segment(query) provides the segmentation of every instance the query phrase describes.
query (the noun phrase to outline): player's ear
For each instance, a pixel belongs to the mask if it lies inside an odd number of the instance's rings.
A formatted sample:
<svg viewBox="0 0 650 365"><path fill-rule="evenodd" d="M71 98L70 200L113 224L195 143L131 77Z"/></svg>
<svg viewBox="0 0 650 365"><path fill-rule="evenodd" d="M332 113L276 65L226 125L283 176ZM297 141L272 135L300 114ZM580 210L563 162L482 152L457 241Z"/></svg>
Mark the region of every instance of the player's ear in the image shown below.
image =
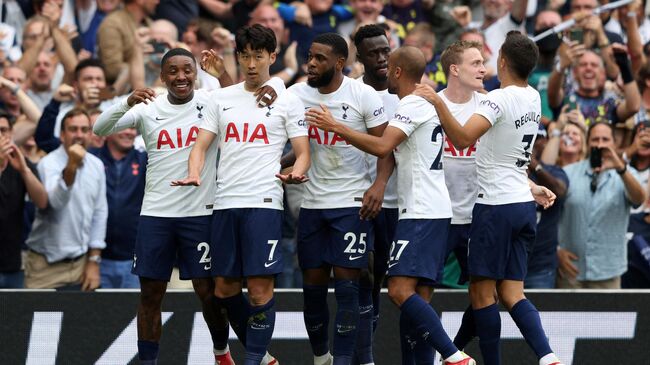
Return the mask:
<svg viewBox="0 0 650 365"><path fill-rule="evenodd" d="M454 75L457 76L458 74L458 66L454 64L451 64L450 66L449 73Z"/></svg>
<svg viewBox="0 0 650 365"><path fill-rule="evenodd" d="M275 52L271 52L270 55L270 65L274 64L275 60L276 62L277 57L277 53Z"/></svg>
<svg viewBox="0 0 650 365"><path fill-rule="evenodd" d="M339 57L337 60L336 66L337 70L341 70L345 67L346 59L343 57Z"/></svg>
<svg viewBox="0 0 650 365"><path fill-rule="evenodd" d="M401 75L402 71L402 70L400 66L396 66L398 67L395 67L394 74L396 79L399 79Z"/></svg>

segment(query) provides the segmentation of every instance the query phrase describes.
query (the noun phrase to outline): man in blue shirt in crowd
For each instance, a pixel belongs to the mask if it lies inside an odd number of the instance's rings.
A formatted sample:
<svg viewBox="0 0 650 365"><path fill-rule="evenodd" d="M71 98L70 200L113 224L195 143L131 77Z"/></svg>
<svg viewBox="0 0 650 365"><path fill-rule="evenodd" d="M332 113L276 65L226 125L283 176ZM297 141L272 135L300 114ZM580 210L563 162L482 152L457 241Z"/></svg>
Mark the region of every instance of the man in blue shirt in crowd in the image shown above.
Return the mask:
<svg viewBox="0 0 650 365"><path fill-rule="evenodd" d="M547 187L556 194L557 198L554 205L545 210L541 207L537 206L537 233L534 246L529 248L528 263L528 270L524 282L524 288L550 289L555 287L555 281L557 266L558 227L560 216L567 190L569 186L569 180L563 169L558 166L545 164L540 161L541 155L548 140L547 131L541 126L535 141L530 163L528 169L528 177L537 184Z"/></svg>
<svg viewBox="0 0 650 365"><path fill-rule="evenodd" d="M134 141L137 134L135 128L129 128L107 137L106 142L102 148L92 151L104 163L106 175L108 211L108 217L106 235L106 249L102 251L102 260L100 264L101 288L139 288L139 281L137 276L131 273L137 229L144 192L147 154L134 148Z"/></svg>

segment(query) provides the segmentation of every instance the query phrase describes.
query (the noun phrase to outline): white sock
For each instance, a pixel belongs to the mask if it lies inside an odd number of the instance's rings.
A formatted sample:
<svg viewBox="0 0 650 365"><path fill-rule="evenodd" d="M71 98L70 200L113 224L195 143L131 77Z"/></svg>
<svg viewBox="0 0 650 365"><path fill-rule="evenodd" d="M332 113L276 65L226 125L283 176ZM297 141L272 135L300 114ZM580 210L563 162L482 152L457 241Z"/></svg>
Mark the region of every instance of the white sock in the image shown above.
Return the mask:
<svg viewBox="0 0 650 365"><path fill-rule="evenodd" d="M461 361L466 357L459 351L458 351L452 355L444 360L447 362L451 362L452 363Z"/></svg>
<svg viewBox="0 0 650 365"><path fill-rule="evenodd" d="M539 365L549 365L555 363L559 363L560 361L557 356L553 353L549 353L541 358L539 361Z"/></svg>
<svg viewBox="0 0 650 365"><path fill-rule="evenodd" d="M219 350L215 348L214 350L213 348L213 353L218 356L220 355L224 355L228 353L229 351L229 345L227 344L224 350Z"/></svg>
<svg viewBox="0 0 650 365"><path fill-rule="evenodd" d="M314 356L314 365L323 365L328 364L331 358L331 354L328 352L326 354L319 356Z"/></svg>
<svg viewBox="0 0 650 365"><path fill-rule="evenodd" d="M372 363L360 364L363 365L375 365L374 362Z"/></svg>

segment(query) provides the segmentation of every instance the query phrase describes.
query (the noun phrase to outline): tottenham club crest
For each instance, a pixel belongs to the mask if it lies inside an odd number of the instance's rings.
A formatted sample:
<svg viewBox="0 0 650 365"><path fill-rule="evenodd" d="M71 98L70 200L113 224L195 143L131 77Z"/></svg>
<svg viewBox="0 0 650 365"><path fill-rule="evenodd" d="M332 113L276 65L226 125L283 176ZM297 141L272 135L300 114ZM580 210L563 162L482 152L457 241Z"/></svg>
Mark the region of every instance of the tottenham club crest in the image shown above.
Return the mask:
<svg viewBox="0 0 650 365"><path fill-rule="evenodd" d="M268 111L266 113L266 117L270 117L271 115L271 110L275 107L269 106L267 106Z"/></svg>
<svg viewBox="0 0 650 365"><path fill-rule="evenodd" d="M198 105L196 106L198 113L197 117L200 119L203 117L202 110L205 107L201 105Z"/></svg>
<svg viewBox="0 0 650 365"><path fill-rule="evenodd" d="M343 115L342 116L343 119L347 119L347 110L349 109L349 105L345 104L342 104Z"/></svg>

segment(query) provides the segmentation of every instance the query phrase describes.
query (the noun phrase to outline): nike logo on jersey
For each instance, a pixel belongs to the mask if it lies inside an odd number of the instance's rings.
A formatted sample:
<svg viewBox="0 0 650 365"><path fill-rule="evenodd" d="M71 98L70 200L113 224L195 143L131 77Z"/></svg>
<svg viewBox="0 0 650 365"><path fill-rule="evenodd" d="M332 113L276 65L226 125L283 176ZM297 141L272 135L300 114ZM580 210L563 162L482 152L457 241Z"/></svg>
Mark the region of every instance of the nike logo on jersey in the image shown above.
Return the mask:
<svg viewBox="0 0 650 365"><path fill-rule="evenodd" d="M400 262L393 262L395 263L390 263L388 266L389 269L398 264Z"/></svg>
<svg viewBox="0 0 650 365"><path fill-rule="evenodd" d="M359 256L350 256L349 259L351 261L356 260L363 257L363 255Z"/></svg>
<svg viewBox="0 0 650 365"><path fill-rule="evenodd" d="M156 122L157 121L159 121L164 120L169 118L155 117Z"/></svg>
<svg viewBox="0 0 650 365"><path fill-rule="evenodd" d="M350 332L356 329L356 326L337 326L337 332L340 334L342 334Z"/></svg>
<svg viewBox="0 0 650 365"><path fill-rule="evenodd" d="M276 259L275 261L269 262L271 263L266 263L264 264L265 268L268 268L274 265L277 261Z"/></svg>
<svg viewBox="0 0 650 365"><path fill-rule="evenodd" d="M222 110L222 111L226 111L231 109L235 107L226 107L228 108L224 107Z"/></svg>
<svg viewBox="0 0 650 365"><path fill-rule="evenodd" d="M204 270L206 270L206 271L211 269L211 264L208 264L204 266Z"/></svg>

